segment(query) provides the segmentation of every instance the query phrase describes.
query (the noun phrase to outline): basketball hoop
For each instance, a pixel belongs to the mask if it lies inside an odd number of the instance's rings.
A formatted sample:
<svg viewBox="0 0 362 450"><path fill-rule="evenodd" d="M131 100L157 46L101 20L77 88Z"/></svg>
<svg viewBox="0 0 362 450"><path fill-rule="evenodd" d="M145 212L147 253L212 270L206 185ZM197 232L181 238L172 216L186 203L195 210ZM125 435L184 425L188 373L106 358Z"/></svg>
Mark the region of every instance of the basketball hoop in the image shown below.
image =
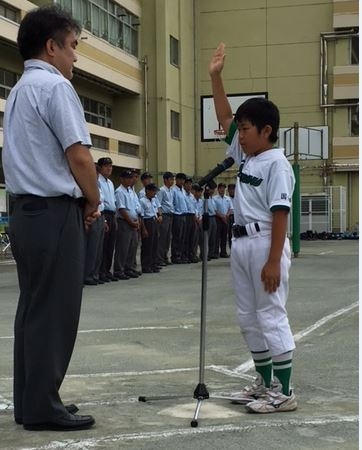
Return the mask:
<svg viewBox="0 0 362 450"><path fill-rule="evenodd" d="M222 141L224 141L226 137L226 134L224 130L222 129L216 129L218 130L214 130L214 132L215 140Z"/></svg>

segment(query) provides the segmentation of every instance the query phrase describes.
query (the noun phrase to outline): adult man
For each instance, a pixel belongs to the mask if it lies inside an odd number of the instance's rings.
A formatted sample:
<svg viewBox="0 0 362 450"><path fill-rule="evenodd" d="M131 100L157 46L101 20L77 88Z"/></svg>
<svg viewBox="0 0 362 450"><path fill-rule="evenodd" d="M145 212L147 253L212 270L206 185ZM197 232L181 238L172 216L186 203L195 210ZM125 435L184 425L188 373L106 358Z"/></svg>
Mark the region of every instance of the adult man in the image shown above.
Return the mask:
<svg viewBox="0 0 362 450"><path fill-rule="evenodd" d="M93 417L71 414L61 401L59 391L73 351L79 319L84 275L84 224L87 228L100 215L97 211L99 199L95 168L89 149L91 142L80 101L71 84L73 65L77 60L75 51L81 28L74 19L55 5L30 11L21 22L18 34L18 48L25 62L24 74L9 95L5 109L3 162L7 190L15 199L14 213L10 222L10 236L12 249L17 265L20 293L15 322L14 365L14 420L29 430L77 430L91 427L94 423ZM83 210L79 207L82 198Z"/></svg>
<svg viewBox="0 0 362 450"><path fill-rule="evenodd" d="M184 262L182 259L185 233L185 227L187 208L185 194L183 186L187 176L183 173L177 173L176 176L175 185L171 188L172 190L173 205L174 211L172 229L171 256L172 263L176 264L180 264Z"/></svg>
<svg viewBox="0 0 362 450"><path fill-rule="evenodd" d="M99 279L105 282L116 281L119 279L112 275L111 271L114 252L117 228L116 230L116 218L115 220L116 206L114 188L113 182L109 179L112 173L112 159L108 157L103 157L98 160L97 166L98 165L99 174L98 183L104 199L104 208L103 212L104 218L108 226L104 234L103 251L103 255Z"/></svg>
<svg viewBox="0 0 362 450"><path fill-rule="evenodd" d="M114 276L121 280L126 280L130 278L137 278L139 276L133 268L134 260L136 255L134 253L137 249L137 244L138 232L140 228L140 223L138 218L137 205L131 188L135 174L130 170L124 170L121 174L121 184L115 191L117 211L117 233L115 249L114 266Z"/></svg>
<svg viewBox="0 0 362 450"><path fill-rule="evenodd" d="M216 239L216 254L223 258L227 258L228 256L226 249L227 239L228 224L229 216L232 210L232 205L231 201L229 197L225 195L226 184L222 183L218 183L218 195L214 196L214 200L216 211L217 234Z"/></svg>
<svg viewBox="0 0 362 450"><path fill-rule="evenodd" d="M162 221L159 228L159 247L158 249L159 263L162 267L171 263L168 257L170 246L171 241L172 223L172 219L174 210L173 208L172 193L171 188L174 183L174 174L168 171L163 174L163 178L164 184L159 190L157 197L159 201L162 215Z"/></svg>

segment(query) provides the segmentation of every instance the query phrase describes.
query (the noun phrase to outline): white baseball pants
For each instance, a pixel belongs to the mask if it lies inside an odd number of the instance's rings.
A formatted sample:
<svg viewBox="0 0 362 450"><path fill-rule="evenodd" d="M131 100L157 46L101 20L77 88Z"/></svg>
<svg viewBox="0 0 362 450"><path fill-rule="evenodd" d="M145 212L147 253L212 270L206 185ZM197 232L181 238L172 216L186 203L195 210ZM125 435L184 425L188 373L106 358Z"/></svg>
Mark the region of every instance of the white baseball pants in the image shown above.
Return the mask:
<svg viewBox="0 0 362 450"><path fill-rule="evenodd" d="M261 271L267 260L269 254L271 237L270 232L264 232L232 240L231 257L231 268L236 299L237 316L241 330L250 351L257 352L269 350L273 357L293 350L295 346L286 311L286 303L288 295L288 283L291 258L289 240L286 238L281 260L281 278L280 285L276 292L270 294L264 290L264 285L261 280Z"/></svg>

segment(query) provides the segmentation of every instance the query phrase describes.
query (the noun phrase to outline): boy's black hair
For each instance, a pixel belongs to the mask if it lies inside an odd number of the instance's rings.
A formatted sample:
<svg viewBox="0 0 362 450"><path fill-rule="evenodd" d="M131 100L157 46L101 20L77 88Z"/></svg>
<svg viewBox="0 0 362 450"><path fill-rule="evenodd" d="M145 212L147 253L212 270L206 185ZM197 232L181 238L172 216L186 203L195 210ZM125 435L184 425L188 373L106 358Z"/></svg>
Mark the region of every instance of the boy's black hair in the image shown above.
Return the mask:
<svg viewBox="0 0 362 450"><path fill-rule="evenodd" d="M187 180L186 179L187 177L185 173L177 173L175 177L177 179Z"/></svg>
<svg viewBox="0 0 362 450"><path fill-rule="evenodd" d="M45 47L46 43L49 39L54 39L58 46L63 47L65 39L69 32L74 31L78 37L81 32L81 27L77 21L67 12L62 9L59 5L51 5L42 7L29 11L21 22L18 33L17 40L19 51L24 61L38 57L42 52Z"/></svg>
<svg viewBox="0 0 362 450"><path fill-rule="evenodd" d="M250 121L257 128L259 132L267 125L271 125L272 131L269 137L270 142L275 143L278 139L278 132L280 120L280 115L277 106L271 101L261 97L255 97L247 100L238 107L235 116L235 121L240 122L244 120Z"/></svg>
<svg viewBox="0 0 362 450"><path fill-rule="evenodd" d="M165 180L167 179L174 178L174 174L172 172L166 171L163 175L163 179Z"/></svg>

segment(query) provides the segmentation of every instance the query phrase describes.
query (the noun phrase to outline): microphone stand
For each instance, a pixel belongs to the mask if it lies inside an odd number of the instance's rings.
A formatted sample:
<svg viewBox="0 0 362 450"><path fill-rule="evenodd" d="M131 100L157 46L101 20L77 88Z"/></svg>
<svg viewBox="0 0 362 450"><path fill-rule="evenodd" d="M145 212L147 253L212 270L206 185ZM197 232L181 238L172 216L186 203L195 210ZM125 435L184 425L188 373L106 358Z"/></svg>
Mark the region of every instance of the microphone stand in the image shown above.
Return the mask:
<svg viewBox="0 0 362 450"><path fill-rule="evenodd" d="M203 208L204 206L202 226L203 230L202 249L202 272L201 295L200 327L199 370L199 382L194 391L194 397L197 401L196 409L191 423L191 427L198 427L198 418L203 400L209 399L210 396L204 381L205 369L206 318L207 278L208 243L209 218L208 207L208 201L210 196L208 187L205 187L204 196L204 201Z"/></svg>
<svg viewBox="0 0 362 450"><path fill-rule="evenodd" d="M205 375L205 353L206 319L206 304L207 280L208 241L209 220L208 205L208 201L210 196L208 187L205 187L203 209L204 207L202 226L203 230L202 249L202 272L201 295L200 328L199 370L199 378L198 383L194 391L193 398L197 400L196 408L193 418L190 423L191 427L198 427L198 419L202 403L202 401L210 398L209 393L204 381ZM179 395L175 396L151 396L153 397L140 396L137 401L144 402L155 400L163 400L189 397L185 395Z"/></svg>

